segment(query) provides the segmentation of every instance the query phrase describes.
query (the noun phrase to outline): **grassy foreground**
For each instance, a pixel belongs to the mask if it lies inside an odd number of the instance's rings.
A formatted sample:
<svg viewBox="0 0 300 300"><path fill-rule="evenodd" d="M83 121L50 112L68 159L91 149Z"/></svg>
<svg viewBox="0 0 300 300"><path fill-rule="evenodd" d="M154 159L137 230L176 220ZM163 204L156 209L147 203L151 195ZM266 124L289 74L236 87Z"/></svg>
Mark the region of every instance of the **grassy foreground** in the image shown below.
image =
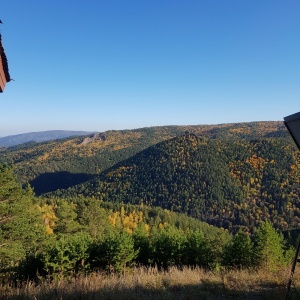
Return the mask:
<svg viewBox="0 0 300 300"><path fill-rule="evenodd" d="M285 269L277 272L268 272L264 270L250 271L246 270L221 272L208 272L198 268L195 269L187 268L180 270L174 267L163 273L156 268L135 268L129 273L120 276L115 274L107 275L99 273L94 273L89 275L71 279L63 279L51 282L46 280L38 284L29 281L17 286L9 285L0 286L0 299L64 299L68 300L83 299L145 299L143 300L153 299L157 300L162 299L238 299L284 299L287 281L289 277L289 270ZM300 299L300 295L292 288L292 295L291 299ZM300 272L296 272L294 277L298 286L300 281Z"/></svg>

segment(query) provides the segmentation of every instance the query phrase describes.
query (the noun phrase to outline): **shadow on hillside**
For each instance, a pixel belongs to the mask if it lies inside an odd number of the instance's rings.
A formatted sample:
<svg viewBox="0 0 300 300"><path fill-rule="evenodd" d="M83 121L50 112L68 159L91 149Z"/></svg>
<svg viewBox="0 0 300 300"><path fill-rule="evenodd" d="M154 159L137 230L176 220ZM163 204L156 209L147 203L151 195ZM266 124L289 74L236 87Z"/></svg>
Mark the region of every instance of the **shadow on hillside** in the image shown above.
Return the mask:
<svg viewBox="0 0 300 300"><path fill-rule="evenodd" d="M87 286L77 285L72 285L63 287L59 286L42 288L30 289L23 293L19 291L18 295L6 297L4 299L52 299L74 300L85 299L103 299L117 300L121 299L142 300L162 300L166 299L189 300L204 299L208 300L241 299L248 299L269 300L284 299L285 293L285 287L278 285L268 285L256 286L252 288L246 287L244 291L241 286L235 288L227 288L222 284L210 282L203 282L199 284L168 286L167 281L160 287L154 287L136 284L131 288L123 287L120 281L120 285L116 285L109 287L98 288L94 285L85 284ZM291 299L298 299L291 295ZM154 281L152 284L155 285Z"/></svg>
<svg viewBox="0 0 300 300"><path fill-rule="evenodd" d="M72 173L65 171L60 172L50 172L42 174L37 177L33 180L28 183L34 188L34 190L36 195L38 196L44 193L50 192L54 191L58 189L65 189L92 179L96 175L92 175L83 173Z"/></svg>

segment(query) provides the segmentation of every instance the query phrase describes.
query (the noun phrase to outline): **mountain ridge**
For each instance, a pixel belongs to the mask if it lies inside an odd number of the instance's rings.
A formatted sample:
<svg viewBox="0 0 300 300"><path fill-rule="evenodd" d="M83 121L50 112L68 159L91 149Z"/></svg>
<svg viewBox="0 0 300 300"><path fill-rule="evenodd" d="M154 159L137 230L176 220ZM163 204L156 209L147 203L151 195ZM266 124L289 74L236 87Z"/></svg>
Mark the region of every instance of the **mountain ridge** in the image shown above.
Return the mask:
<svg viewBox="0 0 300 300"><path fill-rule="evenodd" d="M287 130L283 123L278 121L264 121L266 122L235 123L215 125L196 125L174 126L156 126L130 130L112 130L100 133L95 133L85 136L64 138L66 139L55 140L32 144L24 144L13 147L0 149L0 164L15 165L19 179L22 183L31 182L40 175L47 173L60 172L67 172L75 174L83 173L91 175L97 175L117 163L128 158L145 149L160 142L165 141L188 132L204 137L212 139L255 139L265 137L289 137ZM78 177L75 182L81 182ZM70 182L74 183L74 176ZM64 175L63 180L67 180Z"/></svg>
<svg viewBox="0 0 300 300"><path fill-rule="evenodd" d="M58 139L65 138L73 136L78 136L91 134L91 132L81 131L58 130L57 130L49 130L47 131L31 132L13 135L6 136L4 137L0 137L0 147L11 147L31 142L37 142L35 143Z"/></svg>

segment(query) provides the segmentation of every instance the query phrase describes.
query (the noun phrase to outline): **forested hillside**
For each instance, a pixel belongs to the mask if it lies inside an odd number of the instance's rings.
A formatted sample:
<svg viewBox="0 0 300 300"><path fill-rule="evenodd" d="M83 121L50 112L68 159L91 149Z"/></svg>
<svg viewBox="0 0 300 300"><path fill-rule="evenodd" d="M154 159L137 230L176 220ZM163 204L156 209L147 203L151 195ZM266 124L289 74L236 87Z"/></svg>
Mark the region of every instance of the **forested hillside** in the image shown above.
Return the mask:
<svg viewBox="0 0 300 300"><path fill-rule="evenodd" d="M231 236L228 232L201 222L195 219L159 208L153 208L129 205L121 205L103 202L89 198L63 199L36 199L29 188L23 190L16 180L12 170L5 166L0 166L0 279L16 278L23 279L34 278L37 274L54 276L72 274L79 272L83 272L97 268L110 269L119 272L125 267L137 263L147 265L156 263L164 267L179 263L182 253L177 252L183 247L184 239L186 234L195 233L211 255L203 263L208 267L220 262L220 254L224 245L230 240ZM166 251L174 251L175 247L179 247L171 256L165 255L155 248L156 242L158 247L165 247ZM163 239L174 239L175 245L165 244Z"/></svg>
<svg viewBox="0 0 300 300"><path fill-rule="evenodd" d="M291 139L287 138L233 139L211 139L187 133L182 136L154 145L128 159L117 164L90 181L66 190L59 190L54 194L59 197L67 197L88 196L106 201L158 206L189 215L209 223L235 232L241 227L252 232L262 221L271 220L274 225L281 230L300 227L299 174L299 153Z"/></svg>
<svg viewBox="0 0 300 300"><path fill-rule="evenodd" d="M10 148L0 148L0 163L6 163L9 165L14 165L20 181L24 184L28 181L33 186L36 194L40 194L58 189L69 187L88 180L118 163L129 158L148 147L183 134L187 131L196 135L213 139L228 139L232 140L247 139L255 139L265 137L287 137L288 134L282 122L252 122L250 123L224 124L218 125L180 126L170 126L154 127L131 130L109 131L88 136L75 138L70 138L41 143L33 143L25 145L21 145Z"/></svg>
<svg viewBox="0 0 300 300"><path fill-rule="evenodd" d="M105 203L93 198L83 197L65 199L61 198L36 198L29 187L25 190L21 188L11 169L5 166L0 166L0 276L1 282L21 283L33 278L39 283L43 278L52 279L61 279L65 276L70 279L75 276L101 270L110 273L124 273L133 266L157 267L164 270L172 266L181 267L185 266L198 267L209 270L219 270L221 266L228 268L243 268L262 267L266 270L276 270L290 262L292 250L281 234L277 233L269 222L262 222L252 237L240 231L233 236L226 230L214 227L187 216L156 207L139 206L110 203Z"/></svg>
<svg viewBox="0 0 300 300"><path fill-rule="evenodd" d="M29 182L37 195L53 192L59 197L76 197L80 195L89 196L106 201L159 206L178 212L182 212L206 222L235 232L241 227L252 232L263 220L271 220L278 229L283 230L291 228L298 228L300 224L299 211L299 164L298 153L282 122L253 122L249 123L189 126L174 126L156 127L99 133L88 136L59 140L4 149L0 153L0 163L13 165L20 182L25 185Z"/></svg>

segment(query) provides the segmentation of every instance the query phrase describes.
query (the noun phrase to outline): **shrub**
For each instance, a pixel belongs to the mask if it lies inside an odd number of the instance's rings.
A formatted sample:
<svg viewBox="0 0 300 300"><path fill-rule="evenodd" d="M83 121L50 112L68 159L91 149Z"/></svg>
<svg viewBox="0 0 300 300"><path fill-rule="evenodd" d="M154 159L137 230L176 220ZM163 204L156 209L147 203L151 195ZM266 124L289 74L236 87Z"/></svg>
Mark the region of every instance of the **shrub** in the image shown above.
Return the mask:
<svg viewBox="0 0 300 300"><path fill-rule="evenodd" d="M272 270L276 269L284 263L283 248L283 236L278 234L272 226L270 222L263 222L259 227L256 232L254 238L255 252L254 250L255 259L255 263L257 266L261 266Z"/></svg>
<svg viewBox="0 0 300 300"><path fill-rule="evenodd" d="M137 257L138 251L134 249L134 242L132 237L126 232L122 231L117 233L113 232L110 233L101 240L96 242L92 245L90 257L90 261L93 268L101 268L110 271L114 271L119 273L126 270L126 267L131 265L134 259Z"/></svg>
<svg viewBox="0 0 300 300"><path fill-rule="evenodd" d="M164 229L158 232L154 238L153 246L154 254L153 252L154 258L154 262L160 267L167 268L174 265L181 266L183 263L182 259L184 254L184 250L186 242L186 238L183 232L180 230L172 228Z"/></svg>
<svg viewBox="0 0 300 300"><path fill-rule="evenodd" d="M50 275L56 276L56 274L66 275L83 271L89 268L89 264L86 264L86 260L89 256L89 250L91 242L91 239L89 235L85 233L79 233L72 235L64 235L54 242L49 244L46 249L43 255L43 260L45 267L45 271Z"/></svg>
<svg viewBox="0 0 300 300"><path fill-rule="evenodd" d="M223 253L223 264L228 267L243 268L248 268L252 266L254 261L253 248L253 244L249 236L242 231L238 231L232 239L225 245Z"/></svg>

